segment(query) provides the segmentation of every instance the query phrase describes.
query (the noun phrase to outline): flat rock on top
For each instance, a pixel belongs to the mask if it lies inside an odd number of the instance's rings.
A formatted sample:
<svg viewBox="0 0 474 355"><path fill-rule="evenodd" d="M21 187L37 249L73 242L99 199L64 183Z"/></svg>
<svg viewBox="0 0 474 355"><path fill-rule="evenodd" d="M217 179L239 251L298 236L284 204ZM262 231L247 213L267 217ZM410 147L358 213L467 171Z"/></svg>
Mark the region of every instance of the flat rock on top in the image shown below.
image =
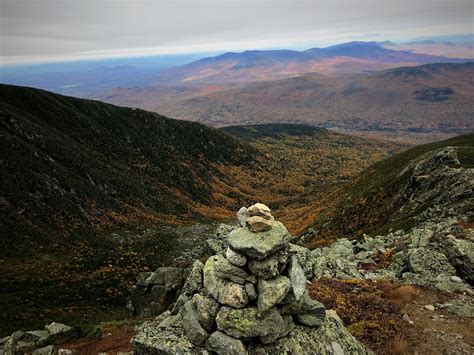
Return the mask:
<svg viewBox="0 0 474 355"><path fill-rule="evenodd" d="M270 230L258 233L253 233L246 228L238 228L232 231L229 235L228 241L232 249L238 252L246 255L253 259L262 260L280 250L284 249L289 243L290 236L284 225L280 222L274 220L272 229Z"/></svg>

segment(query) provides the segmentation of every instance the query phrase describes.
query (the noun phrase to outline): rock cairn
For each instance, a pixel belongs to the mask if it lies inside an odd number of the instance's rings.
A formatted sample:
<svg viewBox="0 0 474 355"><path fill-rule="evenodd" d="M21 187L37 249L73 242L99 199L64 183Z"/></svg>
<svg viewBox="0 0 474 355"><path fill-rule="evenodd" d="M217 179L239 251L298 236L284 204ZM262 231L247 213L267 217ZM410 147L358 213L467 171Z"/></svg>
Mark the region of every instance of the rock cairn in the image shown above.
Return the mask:
<svg viewBox="0 0 474 355"><path fill-rule="evenodd" d="M274 220L269 207L259 203L248 208L242 207L237 214L238 219L241 226L230 233L228 237L228 248L224 253L209 257L203 266L203 288L193 294L186 295L188 299L182 306L179 313L185 334L191 343L217 353L246 353L246 344L255 342L269 344L287 335L295 326L295 322L310 327L319 327L325 319L325 308L321 303L310 298L306 289L306 274L289 248L290 235L282 223Z"/></svg>

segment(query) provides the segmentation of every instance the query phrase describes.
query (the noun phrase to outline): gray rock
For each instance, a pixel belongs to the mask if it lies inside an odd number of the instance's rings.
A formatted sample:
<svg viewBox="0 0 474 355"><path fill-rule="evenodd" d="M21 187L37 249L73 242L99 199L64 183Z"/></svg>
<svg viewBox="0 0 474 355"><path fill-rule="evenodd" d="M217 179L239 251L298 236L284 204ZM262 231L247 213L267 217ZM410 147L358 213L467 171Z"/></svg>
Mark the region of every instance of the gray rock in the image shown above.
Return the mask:
<svg viewBox="0 0 474 355"><path fill-rule="evenodd" d="M55 335L63 333L66 333L72 330L73 328L64 324L60 323L53 322L50 324L45 326L45 328L51 335Z"/></svg>
<svg viewBox="0 0 474 355"><path fill-rule="evenodd" d="M246 283L245 285L245 289L248 296L249 300L253 301L254 300L257 298L257 294L255 288L255 286L251 283Z"/></svg>
<svg viewBox="0 0 474 355"><path fill-rule="evenodd" d="M187 301L183 307L182 312L182 324L188 338L193 344L200 345L204 343L207 339L209 337L209 333L201 326L198 319L196 307L192 301Z"/></svg>
<svg viewBox="0 0 474 355"><path fill-rule="evenodd" d="M198 292L203 286L203 268L204 266L202 262L198 260L195 260L191 268L191 270L182 288L181 293L176 301L171 308L171 314L178 314L179 311L186 302L191 299L192 295Z"/></svg>
<svg viewBox="0 0 474 355"><path fill-rule="evenodd" d="M304 271L307 279L311 279L313 276L313 266L314 260L311 254L311 250L301 246L295 244L289 243L289 250L290 254L292 254L297 258L298 262Z"/></svg>
<svg viewBox="0 0 474 355"><path fill-rule="evenodd" d="M214 300L200 294L195 294L192 299L196 307L197 317L199 321L203 328L210 332L212 332L215 328L215 318L220 307L218 303Z"/></svg>
<svg viewBox="0 0 474 355"><path fill-rule="evenodd" d="M286 336L294 329L295 325L293 321L293 317L289 315L288 316L284 316L282 317L284 322L284 327L281 328L280 332L273 332L266 336L262 336L260 337L260 341L264 344L268 344L273 342L278 339Z"/></svg>
<svg viewBox="0 0 474 355"><path fill-rule="evenodd" d="M178 354L182 355L187 354L200 354L202 349L202 348L191 343L187 337L182 324L181 319L179 319L177 323L171 324L165 327L158 328L154 322L145 322L138 328L137 335L131 339L131 343L135 353L138 354L156 354L173 355Z"/></svg>
<svg viewBox="0 0 474 355"><path fill-rule="evenodd" d="M320 302L316 300L311 299L307 290L306 289L304 293L300 300L285 305L281 307L280 313L283 315L287 315L292 314L297 315L312 314L322 319L324 319L326 312L324 305Z"/></svg>
<svg viewBox="0 0 474 355"><path fill-rule="evenodd" d="M281 273L285 267L288 259L288 253L286 250L282 250L271 256L263 260L249 260L248 265L249 269L251 273L262 279L271 279L275 277Z"/></svg>
<svg viewBox="0 0 474 355"><path fill-rule="evenodd" d="M323 322L324 321L324 317L322 318L320 317L316 314L298 314L296 315L295 316L297 321L302 324L307 326L316 327L320 326Z"/></svg>
<svg viewBox="0 0 474 355"><path fill-rule="evenodd" d="M160 328L167 328L172 325L176 324L181 321L181 319L179 315L169 315L169 316L165 318L159 323L157 327Z"/></svg>
<svg viewBox="0 0 474 355"><path fill-rule="evenodd" d="M246 221L250 216L246 207L241 207L237 213L237 216L239 223L241 227L245 227L246 225Z"/></svg>
<svg viewBox="0 0 474 355"><path fill-rule="evenodd" d="M265 354L290 354L294 355L347 354L355 354L362 355L373 354L365 346L357 341L347 330L342 323L338 322L335 318L327 317L320 327L316 328L304 326L297 326L291 331L291 335L277 340L268 344L264 344L250 343L247 349L250 354L264 355Z"/></svg>
<svg viewBox="0 0 474 355"><path fill-rule="evenodd" d="M223 355L235 355L246 354L246 349L242 341L227 335L224 332L217 331L212 333L206 343L206 349Z"/></svg>
<svg viewBox="0 0 474 355"><path fill-rule="evenodd" d="M33 355L52 355L54 352L54 346L52 345L48 345L48 346L38 349L32 352Z"/></svg>
<svg viewBox="0 0 474 355"><path fill-rule="evenodd" d="M288 271L288 275L291 283L291 289L293 294L296 301L298 301L304 293L306 289L306 279L305 274L303 270L299 264L296 257L292 255L290 266Z"/></svg>
<svg viewBox="0 0 474 355"><path fill-rule="evenodd" d="M217 256L212 256L208 258L204 266L203 271L203 282L204 288L207 294L212 297L216 300L218 300L219 294L219 289L223 282L216 274L215 265L216 261L220 258L216 255Z"/></svg>
<svg viewBox="0 0 474 355"><path fill-rule="evenodd" d="M226 251L226 257L229 262L234 265L242 267L243 265L244 267L247 262L247 258L245 256L233 251L229 246Z"/></svg>
<svg viewBox="0 0 474 355"><path fill-rule="evenodd" d="M245 283L245 279L249 276L244 270L233 264L223 256L217 256L214 265L214 271L217 277L222 279L229 280L236 283L243 284Z"/></svg>
<svg viewBox="0 0 474 355"><path fill-rule="evenodd" d="M230 306L236 308L240 308L245 307L249 303L249 299L246 291L245 286L231 282L225 282L220 285L218 292L218 299L219 303Z"/></svg>
<svg viewBox="0 0 474 355"><path fill-rule="evenodd" d="M246 224L248 228L251 232L256 233L267 231L271 229L272 227L272 221L269 220L259 216L252 216L246 220Z"/></svg>
<svg viewBox="0 0 474 355"><path fill-rule="evenodd" d="M411 245L416 248L421 247L426 247L429 243L430 238L433 236L433 230L432 230L428 228L417 228L412 230L411 235Z"/></svg>
<svg viewBox="0 0 474 355"><path fill-rule="evenodd" d="M474 245L473 241L469 240L463 240L457 239L453 236L449 235L441 245L441 249L447 257L449 261L454 267L457 271L459 275L469 283L474 283Z"/></svg>
<svg viewBox="0 0 474 355"><path fill-rule="evenodd" d="M265 337L274 334L280 334L287 326L284 320L275 307L265 312L259 312L256 307L248 307L241 309L235 309L228 307L221 307L216 318L217 329L231 336L237 338L242 338Z"/></svg>
<svg viewBox="0 0 474 355"><path fill-rule="evenodd" d="M160 267L155 272L149 273L141 273L138 278L137 284L130 289L130 299L132 315L158 315L165 311L176 299L185 281L186 272L183 268L167 267Z"/></svg>
<svg viewBox="0 0 474 355"><path fill-rule="evenodd" d="M287 277L283 276L279 276L275 278L270 280L266 280L260 279L258 283L258 290L257 307L260 312L264 312L270 309L281 302L285 297L288 293L291 287L290 281Z"/></svg>
<svg viewBox="0 0 474 355"><path fill-rule="evenodd" d="M271 230L258 233L252 233L246 228L239 228L232 231L229 235L228 242L232 249L239 253L241 253L253 259L262 260L275 253L287 247L290 236L284 225L282 223L275 221Z"/></svg>
<svg viewBox="0 0 474 355"><path fill-rule="evenodd" d="M430 277L435 277L440 274L442 274L450 276L455 274L455 270L449 263L445 255L441 253L431 249L427 248L415 248L408 250L407 257L408 266L411 272L425 276Z"/></svg>
<svg viewBox="0 0 474 355"><path fill-rule="evenodd" d="M313 266L313 273L315 278L319 278L323 277L330 278L338 278L342 279L347 278L361 278L361 276L357 269L358 262L355 258L353 251L353 247L350 241L344 238L332 244L329 248L325 248L325 250L317 249L313 250L311 253L314 259Z"/></svg>

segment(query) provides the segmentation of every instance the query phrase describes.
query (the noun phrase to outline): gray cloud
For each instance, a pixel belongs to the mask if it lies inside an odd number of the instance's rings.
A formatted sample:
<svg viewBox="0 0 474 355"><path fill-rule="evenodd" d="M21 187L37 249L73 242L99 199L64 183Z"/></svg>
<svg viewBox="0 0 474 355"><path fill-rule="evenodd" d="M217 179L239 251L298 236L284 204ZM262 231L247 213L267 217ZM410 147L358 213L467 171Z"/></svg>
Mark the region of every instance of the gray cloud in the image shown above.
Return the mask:
<svg viewBox="0 0 474 355"><path fill-rule="evenodd" d="M255 48L321 45L356 39L405 39L422 36L473 32L473 6L471 0L331 0L324 1L278 0L269 1L259 0L238 1L226 0L174 0L170 1L132 0L1 0L1 56L4 63L16 61L88 58L137 54L168 53Z"/></svg>

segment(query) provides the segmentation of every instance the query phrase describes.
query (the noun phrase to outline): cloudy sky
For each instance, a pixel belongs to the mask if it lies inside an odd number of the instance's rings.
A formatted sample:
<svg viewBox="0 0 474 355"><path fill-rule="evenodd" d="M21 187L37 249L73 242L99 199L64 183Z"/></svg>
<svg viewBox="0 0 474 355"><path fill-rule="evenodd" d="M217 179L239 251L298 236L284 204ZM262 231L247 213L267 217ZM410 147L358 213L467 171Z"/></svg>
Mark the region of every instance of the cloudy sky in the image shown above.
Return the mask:
<svg viewBox="0 0 474 355"><path fill-rule="evenodd" d="M39 61L50 61L155 54L164 54L252 49L259 48L298 48L327 45L353 40L404 40L422 36L428 36L473 33L473 6L471 0L241 0L88 0L0 0L1 58L3 64Z"/></svg>

